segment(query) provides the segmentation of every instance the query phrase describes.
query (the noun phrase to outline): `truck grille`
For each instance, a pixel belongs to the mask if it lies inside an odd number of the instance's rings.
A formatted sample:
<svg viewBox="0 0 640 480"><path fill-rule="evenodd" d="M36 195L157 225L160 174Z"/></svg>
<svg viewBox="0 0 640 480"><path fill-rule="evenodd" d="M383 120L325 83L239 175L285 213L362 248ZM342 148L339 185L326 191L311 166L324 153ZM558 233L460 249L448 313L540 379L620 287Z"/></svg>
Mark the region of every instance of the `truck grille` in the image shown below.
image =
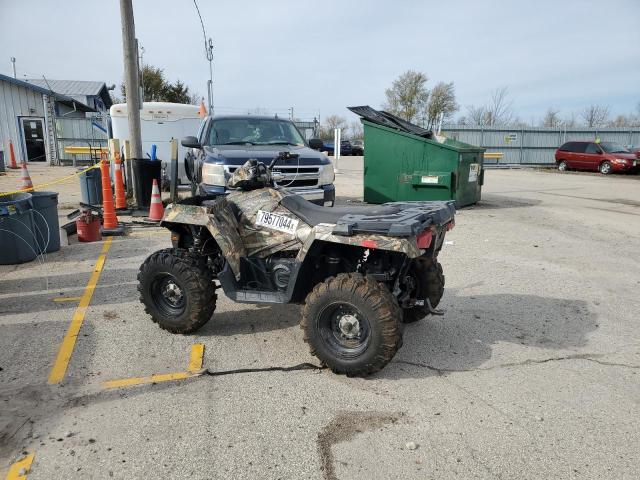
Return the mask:
<svg viewBox="0 0 640 480"><path fill-rule="evenodd" d="M318 185L319 171L319 166L276 166L272 171L282 173L285 179L280 182L281 186L294 187L312 187ZM228 173L233 174L238 167L232 166L228 166Z"/></svg>

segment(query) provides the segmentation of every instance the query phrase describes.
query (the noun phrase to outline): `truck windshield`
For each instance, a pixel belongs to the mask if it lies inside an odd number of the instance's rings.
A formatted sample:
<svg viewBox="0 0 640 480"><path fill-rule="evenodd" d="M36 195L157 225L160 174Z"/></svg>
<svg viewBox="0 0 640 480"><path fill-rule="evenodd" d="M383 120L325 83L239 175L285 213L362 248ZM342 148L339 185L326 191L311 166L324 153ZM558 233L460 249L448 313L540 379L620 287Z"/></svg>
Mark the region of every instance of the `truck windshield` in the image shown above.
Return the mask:
<svg viewBox="0 0 640 480"><path fill-rule="evenodd" d="M304 142L303 138L293 124L287 120L269 119L237 118L224 119L214 120L207 136L207 145L241 145L245 144L254 145L292 145L303 146Z"/></svg>
<svg viewBox="0 0 640 480"><path fill-rule="evenodd" d="M626 148L619 144L614 142L601 142L599 145L605 152L610 153L630 153Z"/></svg>

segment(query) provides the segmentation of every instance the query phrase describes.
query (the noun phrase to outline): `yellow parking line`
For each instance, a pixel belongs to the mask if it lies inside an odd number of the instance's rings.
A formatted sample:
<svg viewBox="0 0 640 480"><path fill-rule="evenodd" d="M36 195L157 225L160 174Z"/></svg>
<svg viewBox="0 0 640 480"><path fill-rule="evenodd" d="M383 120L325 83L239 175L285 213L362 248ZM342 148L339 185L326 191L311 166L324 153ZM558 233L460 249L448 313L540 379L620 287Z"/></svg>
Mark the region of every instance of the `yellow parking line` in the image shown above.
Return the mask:
<svg viewBox="0 0 640 480"><path fill-rule="evenodd" d="M26 480L33 460L34 458L34 454L30 454L22 459L12 464L6 476L6 480Z"/></svg>
<svg viewBox="0 0 640 480"><path fill-rule="evenodd" d="M188 369L189 372L196 372L202 369L203 362L204 348L204 344L194 344L192 347Z"/></svg>
<svg viewBox="0 0 640 480"><path fill-rule="evenodd" d="M81 297L57 297L52 299L53 302L72 302L79 301L83 298Z"/></svg>
<svg viewBox="0 0 640 480"><path fill-rule="evenodd" d="M113 237L108 237L104 244L100 255L97 261L92 274L73 316L71 322L60 347L55 361L48 379L48 384L56 384L62 381L66 373L67 368L73 352L77 338L85 317L87 309L101 274Z"/></svg>
<svg viewBox="0 0 640 480"><path fill-rule="evenodd" d="M191 350L188 371L164 374L156 374L144 377L137 377L107 381L102 383L102 388L109 389L133 386L145 384L156 383L171 381L182 380L200 375L203 363L204 349L204 344L193 344Z"/></svg>
<svg viewBox="0 0 640 480"><path fill-rule="evenodd" d="M125 379L108 381L102 383L102 387L105 389L109 389L132 386L144 384L157 383L170 381L181 380L194 376L194 374L189 372L176 372L178 373L156 374L146 377L137 377Z"/></svg>

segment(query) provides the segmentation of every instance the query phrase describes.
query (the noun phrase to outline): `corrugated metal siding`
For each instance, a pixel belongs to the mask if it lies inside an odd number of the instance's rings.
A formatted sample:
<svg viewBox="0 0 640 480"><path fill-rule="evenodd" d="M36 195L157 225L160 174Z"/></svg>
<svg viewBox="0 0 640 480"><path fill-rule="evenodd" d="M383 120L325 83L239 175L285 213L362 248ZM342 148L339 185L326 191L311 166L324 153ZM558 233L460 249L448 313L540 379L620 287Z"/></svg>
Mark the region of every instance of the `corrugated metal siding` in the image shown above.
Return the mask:
<svg viewBox="0 0 640 480"><path fill-rule="evenodd" d="M108 135L92 125L92 120L101 125L101 119L85 118L55 118L58 147L58 158L69 161L73 161L73 156L65 153L64 148L68 146L89 146L96 147L108 145ZM76 155L76 160L91 160L90 155Z"/></svg>
<svg viewBox="0 0 640 480"><path fill-rule="evenodd" d="M6 149L6 140L10 138L13 142L16 159L19 163L25 156L22 138L22 133L19 129L18 117L45 117L43 98L42 94L29 89L0 80L0 138Z"/></svg>
<svg viewBox="0 0 640 480"><path fill-rule="evenodd" d="M499 152L504 154L499 163L526 164L551 164L555 162L554 156L556 149L566 141L575 140L591 140L598 138L602 141L610 141L617 142L623 145L640 145L640 127L620 129L610 128L591 129L585 128L563 129L531 128L522 129L512 128L471 127L451 125L452 126L443 126L442 131L445 135L463 142L483 147L489 152ZM509 134L516 134L516 139L509 139ZM492 160L485 160L485 163L496 163Z"/></svg>

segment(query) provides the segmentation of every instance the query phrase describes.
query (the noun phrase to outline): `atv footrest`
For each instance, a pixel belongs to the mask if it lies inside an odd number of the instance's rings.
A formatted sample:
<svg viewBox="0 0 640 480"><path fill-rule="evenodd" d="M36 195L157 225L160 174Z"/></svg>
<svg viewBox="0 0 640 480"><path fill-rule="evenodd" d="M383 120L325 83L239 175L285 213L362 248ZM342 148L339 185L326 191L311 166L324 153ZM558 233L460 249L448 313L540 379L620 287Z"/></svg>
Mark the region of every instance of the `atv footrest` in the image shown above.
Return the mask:
<svg viewBox="0 0 640 480"><path fill-rule="evenodd" d="M230 295L225 292L233 300L240 303L288 303L288 298L284 293L267 291L253 290L246 290L240 289L230 293Z"/></svg>

